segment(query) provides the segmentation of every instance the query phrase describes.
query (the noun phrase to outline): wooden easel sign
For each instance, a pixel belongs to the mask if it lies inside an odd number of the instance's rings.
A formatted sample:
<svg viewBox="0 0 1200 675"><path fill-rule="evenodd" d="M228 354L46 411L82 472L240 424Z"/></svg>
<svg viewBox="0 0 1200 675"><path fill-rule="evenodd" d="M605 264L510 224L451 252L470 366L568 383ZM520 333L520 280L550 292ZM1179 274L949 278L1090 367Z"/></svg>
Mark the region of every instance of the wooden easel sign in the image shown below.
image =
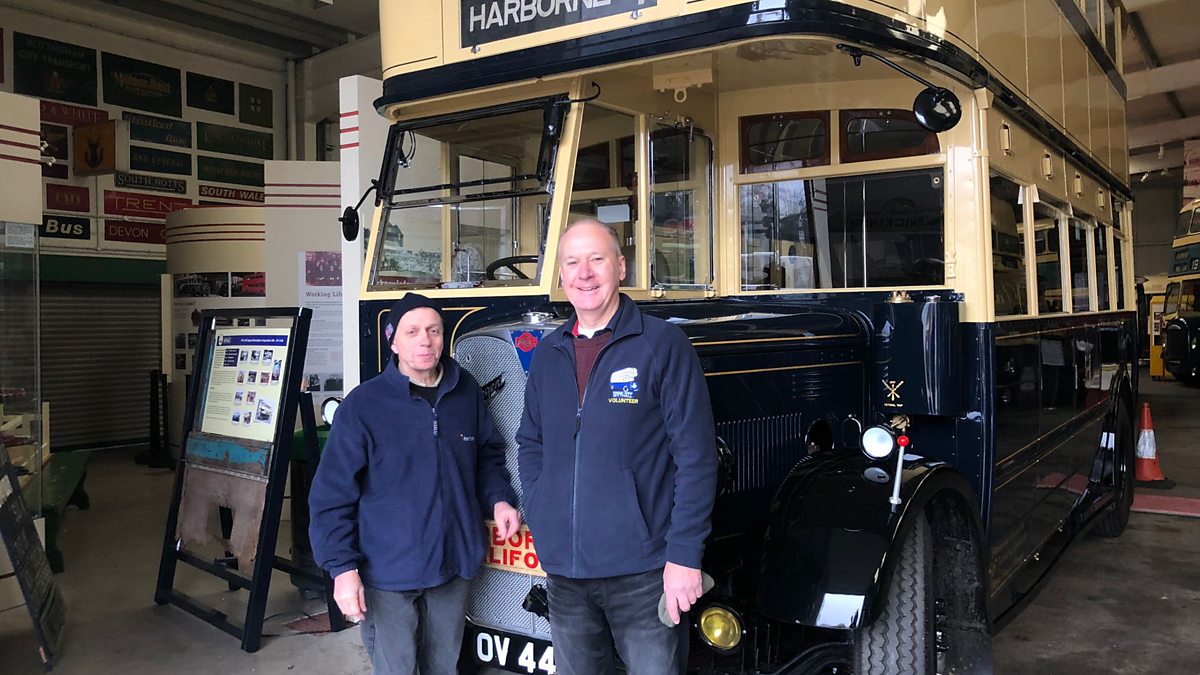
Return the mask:
<svg viewBox="0 0 1200 675"><path fill-rule="evenodd" d="M40 656L47 670L52 668L54 655L58 650L65 621L65 605L52 573L47 556L21 492L15 469L5 447L0 443L0 537L3 541L28 609L39 645Z"/></svg>

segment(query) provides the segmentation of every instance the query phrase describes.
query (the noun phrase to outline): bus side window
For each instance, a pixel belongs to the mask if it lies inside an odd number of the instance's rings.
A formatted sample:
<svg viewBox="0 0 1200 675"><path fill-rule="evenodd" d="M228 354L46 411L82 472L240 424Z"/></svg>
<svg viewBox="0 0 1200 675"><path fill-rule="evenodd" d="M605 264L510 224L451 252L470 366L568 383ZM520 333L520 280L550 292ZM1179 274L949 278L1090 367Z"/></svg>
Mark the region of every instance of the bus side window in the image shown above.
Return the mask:
<svg viewBox="0 0 1200 675"><path fill-rule="evenodd" d="M1024 220L1020 197L1021 187L1005 177L993 174L990 180L993 278L995 313L998 317L1028 314L1027 288L1024 237Z"/></svg>
<svg viewBox="0 0 1200 675"><path fill-rule="evenodd" d="M1062 263L1059 242L1059 233L1061 212L1043 203L1035 203L1034 208L1034 230L1035 242L1038 309L1040 314L1065 312L1063 302Z"/></svg>

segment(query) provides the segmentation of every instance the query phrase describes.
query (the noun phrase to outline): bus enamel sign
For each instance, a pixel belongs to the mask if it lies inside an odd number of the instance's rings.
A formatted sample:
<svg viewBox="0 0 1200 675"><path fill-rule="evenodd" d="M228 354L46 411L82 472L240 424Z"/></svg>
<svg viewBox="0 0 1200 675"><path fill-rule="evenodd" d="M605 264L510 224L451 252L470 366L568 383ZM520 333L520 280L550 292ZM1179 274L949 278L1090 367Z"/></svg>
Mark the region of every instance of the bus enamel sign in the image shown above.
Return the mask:
<svg viewBox="0 0 1200 675"><path fill-rule="evenodd" d="M464 48L620 14L629 14L656 5L657 0L461 0L461 40Z"/></svg>

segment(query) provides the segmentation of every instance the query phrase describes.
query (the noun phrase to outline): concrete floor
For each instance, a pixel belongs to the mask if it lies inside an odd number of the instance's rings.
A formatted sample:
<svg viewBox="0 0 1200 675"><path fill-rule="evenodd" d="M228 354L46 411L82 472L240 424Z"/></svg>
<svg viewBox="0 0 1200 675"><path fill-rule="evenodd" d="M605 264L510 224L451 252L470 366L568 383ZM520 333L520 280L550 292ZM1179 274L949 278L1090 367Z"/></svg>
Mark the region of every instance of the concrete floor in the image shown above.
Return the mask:
<svg viewBox="0 0 1200 675"><path fill-rule="evenodd" d="M257 654L242 653L235 639L176 608L154 606L153 595L166 511L172 487L173 473L136 466L130 449L98 452L90 464L91 511L69 511L61 538L68 570L56 577L68 606L68 625L54 672L66 675L108 673L369 673L357 630L321 635L294 635L282 624L323 609L322 601L302 601L284 574L275 575L266 630L271 635ZM1194 635L1200 626L1200 575L1192 568L1200 558L1200 519L1134 513L1125 536L1116 540L1086 538L1073 547L1038 597L995 638L996 672L1017 674L1196 673L1200 647ZM1200 391L1175 383L1156 383L1143 376L1143 396L1151 402L1162 465L1167 475L1181 483L1170 495L1200 498L1200 444L1191 438L1200 427ZM25 607L0 612L0 674L43 673ZM179 588L236 616L244 593L228 593L220 581L180 566Z"/></svg>

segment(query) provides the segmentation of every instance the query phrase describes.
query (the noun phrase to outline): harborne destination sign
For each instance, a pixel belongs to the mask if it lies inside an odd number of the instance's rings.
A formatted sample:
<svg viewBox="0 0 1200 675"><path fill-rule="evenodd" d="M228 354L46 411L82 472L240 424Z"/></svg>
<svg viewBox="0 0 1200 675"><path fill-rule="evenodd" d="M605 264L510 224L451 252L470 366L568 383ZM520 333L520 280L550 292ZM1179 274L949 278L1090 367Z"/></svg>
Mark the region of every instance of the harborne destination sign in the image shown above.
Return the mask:
<svg viewBox="0 0 1200 675"><path fill-rule="evenodd" d="M657 0L461 0L460 22L462 46L468 47L620 14L627 14L657 5Z"/></svg>

